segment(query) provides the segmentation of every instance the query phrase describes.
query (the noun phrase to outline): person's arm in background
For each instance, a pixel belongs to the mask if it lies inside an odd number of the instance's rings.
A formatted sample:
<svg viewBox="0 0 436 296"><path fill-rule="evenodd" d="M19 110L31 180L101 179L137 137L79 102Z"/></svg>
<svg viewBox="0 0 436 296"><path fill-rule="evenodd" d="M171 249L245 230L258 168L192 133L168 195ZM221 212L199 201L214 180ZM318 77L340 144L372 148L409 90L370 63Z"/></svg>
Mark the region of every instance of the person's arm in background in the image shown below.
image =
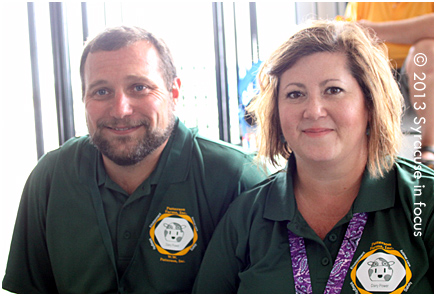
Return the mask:
<svg viewBox="0 0 436 296"><path fill-rule="evenodd" d="M365 27L372 29L380 39L386 42L401 44L415 44L418 40L425 39L434 39L434 13L433 13L402 20L382 22L373 22L363 19L358 21L358 23Z"/></svg>
<svg viewBox="0 0 436 296"><path fill-rule="evenodd" d="M356 21L363 26L372 29L380 39L386 42L401 44L414 44L419 40L429 38L434 39L434 13L425 14L420 16L414 17L408 19L380 22L375 22L367 20L365 14L365 8L360 6L359 2L348 2L345 12L345 17L347 20Z"/></svg>

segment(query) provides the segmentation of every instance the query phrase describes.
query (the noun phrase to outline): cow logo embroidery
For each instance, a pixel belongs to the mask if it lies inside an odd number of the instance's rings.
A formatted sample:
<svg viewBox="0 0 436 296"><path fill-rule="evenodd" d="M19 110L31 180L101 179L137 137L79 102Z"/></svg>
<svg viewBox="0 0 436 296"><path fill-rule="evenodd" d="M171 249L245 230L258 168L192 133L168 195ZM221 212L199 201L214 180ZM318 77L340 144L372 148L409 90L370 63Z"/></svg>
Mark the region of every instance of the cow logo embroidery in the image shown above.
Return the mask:
<svg viewBox="0 0 436 296"><path fill-rule="evenodd" d="M366 253L363 253L352 267L350 276L352 281L353 288L358 290L361 293L390 293L395 294L400 293L409 288L412 275L409 263L406 256L402 250L398 251L393 248L391 244L378 241L372 244L370 251Z"/></svg>
<svg viewBox="0 0 436 296"><path fill-rule="evenodd" d="M388 261L381 257L380 257L372 261L367 262L370 267L368 271L369 277L371 281L384 281L386 282L391 280L393 273L393 269L390 267L396 263L393 261L388 262Z"/></svg>
<svg viewBox="0 0 436 296"><path fill-rule="evenodd" d="M198 233L194 218L187 215L185 209L167 207L164 214L159 214L151 224L150 227L150 243L154 250L155 248L161 255L168 255L160 260L163 261L177 263L184 263L183 260L178 259L178 256L183 256L196 247L196 243L198 239Z"/></svg>
<svg viewBox="0 0 436 296"><path fill-rule="evenodd" d="M180 225L179 223L173 222L169 224L165 223L162 225L165 227L164 236L166 241L171 242L176 242L180 243L180 242L183 238L184 234L183 229L186 228L186 225Z"/></svg>

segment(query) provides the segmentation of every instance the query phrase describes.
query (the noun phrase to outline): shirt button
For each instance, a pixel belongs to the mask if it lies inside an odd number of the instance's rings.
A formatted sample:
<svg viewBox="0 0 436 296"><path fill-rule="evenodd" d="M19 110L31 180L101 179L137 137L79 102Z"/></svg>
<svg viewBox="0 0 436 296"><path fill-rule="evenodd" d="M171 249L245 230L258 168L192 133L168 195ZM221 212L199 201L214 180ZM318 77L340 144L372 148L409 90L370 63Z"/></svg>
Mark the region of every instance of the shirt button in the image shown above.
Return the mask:
<svg viewBox="0 0 436 296"><path fill-rule="evenodd" d="M123 236L125 239L129 239L131 237L131 233L128 231L126 231Z"/></svg>
<svg viewBox="0 0 436 296"><path fill-rule="evenodd" d="M330 260L326 257L325 257L321 260L321 264L324 266L327 266L329 264Z"/></svg>
<svg viewBox="0 0 436 296"><path fill-rule="evenodd" d="M338 237L337 236L337 235L333 233L333 235L332 233L329 237L329 241L332 242L336 242Z"/></svg>

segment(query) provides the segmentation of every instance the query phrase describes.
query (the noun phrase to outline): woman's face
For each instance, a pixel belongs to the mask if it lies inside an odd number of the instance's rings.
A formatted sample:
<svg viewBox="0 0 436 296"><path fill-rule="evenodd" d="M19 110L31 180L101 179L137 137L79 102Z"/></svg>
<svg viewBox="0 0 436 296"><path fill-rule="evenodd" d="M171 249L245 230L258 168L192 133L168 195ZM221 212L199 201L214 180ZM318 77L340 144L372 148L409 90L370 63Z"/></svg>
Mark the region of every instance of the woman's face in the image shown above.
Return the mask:
<svg viewBox="0 0 436 296"><path fill-rule="evenodd" d="M359 158L367 156L367 142L366 131L369 116L362 91L358 83L348 70L346 56L341 53L330 53L324 52L310 55L302 58L290 68L281 75L280 80L278 103L281 126L284 136L289 146L295 154L297 159L313 162L325 162L346 161L351 164Z"/></svg>

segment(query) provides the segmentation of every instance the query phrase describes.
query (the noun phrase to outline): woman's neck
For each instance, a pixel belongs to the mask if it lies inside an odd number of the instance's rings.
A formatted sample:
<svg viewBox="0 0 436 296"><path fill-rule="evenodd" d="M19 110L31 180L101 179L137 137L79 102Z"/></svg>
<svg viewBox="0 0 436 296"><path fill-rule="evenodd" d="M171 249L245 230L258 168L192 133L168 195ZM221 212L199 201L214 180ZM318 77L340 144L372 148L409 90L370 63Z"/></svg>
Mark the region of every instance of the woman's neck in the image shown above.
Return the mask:
<svg viewBox="0 0 436 296"><path fill-rule="evenodd" d="M358 161L354 166L344 170L336 166L329 166L327 170L322 167L308 167L297 164L297 173L294 179L294 191L299 211L315 232L323 239L332 228L347 214L359 192L361 182L365 168L366 161Z"/></svg>

